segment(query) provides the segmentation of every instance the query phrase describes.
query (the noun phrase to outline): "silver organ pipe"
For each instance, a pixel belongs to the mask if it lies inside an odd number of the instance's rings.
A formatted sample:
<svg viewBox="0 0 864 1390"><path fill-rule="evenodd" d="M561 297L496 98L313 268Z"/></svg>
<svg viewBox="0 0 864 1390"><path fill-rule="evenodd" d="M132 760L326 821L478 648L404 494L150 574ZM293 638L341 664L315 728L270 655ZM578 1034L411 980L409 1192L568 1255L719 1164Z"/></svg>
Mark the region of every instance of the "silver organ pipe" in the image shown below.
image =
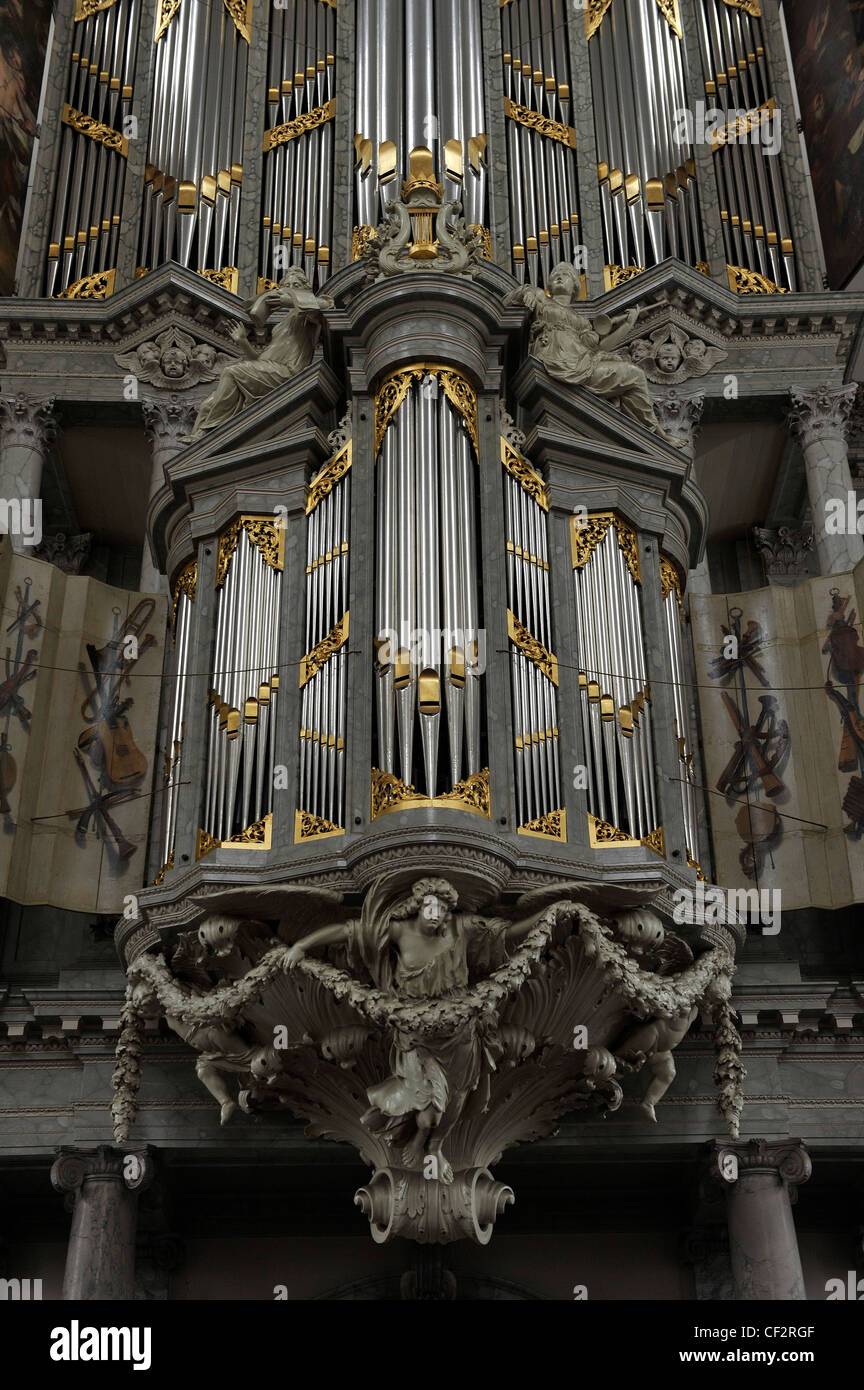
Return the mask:
<svg viewBox="0 0 864 1390"><path fill-rule="evenodd" d="M284 527L270 516L241 516L220 535L216 577L217 599L209 709L208 756L202 829L199 833L199 855L219 845L269 847L273 808L275 707L279 685L278 633L284 548Z"/></svg>
<svg viewBox="0 0 864 1390"><path fill-rule="evenodd" d="M306 652L300 668L301 714L299 757L298 809L295 814L295 843L319 836L345 833L345 745L347 706L347 641L349 634L348 587L349 564L352 442L341 445L308 487L307 507L306 622Z"/></svg>
<svg viewBox="0 0 864 1390"><path fill-rule="evenodd" d="M508 615L518 826L519 832L566 840L565 816L562 805L558 748L557 687L557 661L551 650L547 521L548 503L543 479L503 436L501 440L505 510L508 599Z"/></svg>
<svg viewBox="0 0 864 1390"><path fill-rule="evenodd" d="M484 777L485 726L481 684L485 652L480 613L476 513L476 397L468 384L455 370L427 363L397 370L380 385L376 400L376 622L376 702L378 765L372 775L398 787L402 803L462 804L465 783Z"/></svg>
<svg viewBox="0 0 864 1390"><path fill-rule="evenodd" d="M467 224L477 227L487 227L487 147L481 31L481 0L356 0L355 230L377 225L386 203L399 196L402 180L409 179L411 150L422 148L431 150L447 199L460 199Z"/></svg>
<svg viewBox="0 0 864 1390"><path fill-rule="evenodd" d="M172 636L173 661L172 666L173 683L166 734L167 742L164 759L161 831L161 866L156 882L161 882L166 871L174 866L174 857L179 789L182 778L182 759L187 707L187 686L193 611L197 581L197 560L192 560L183 567L175 581L173 593Z"/></svg>
<svg viewBox="0 0 864 1390"><path fill-rule="evenodd" d="M765 122L775 120L776 103L772 93L760 17L720 0L697 0L698 27L707 106L722 115L712 145L721 206L722 226L731 287L736 288L735 269L743 269L758 274L775 286L793 291L797 289L794 248L790 233L790 218L778 155L763 151Z"/></svg>
<svg viewBox="0 0 864 1390"><path fill-rule="evenodd" d="M678 751L680 788L687 860L691 866L698 866L699 852L696 789L693 767L694 742L689 716L684 648L685 641L681 581L676 569L666 556L660 556L661 592L666 636L670 655L675 724L674 731Z"/></svg>
<svg viewBox="0 0 864 1390"><path fill-rule="evenodd" d="M564 260L582 266L577 254L580 243L575 131L571 125L571 85L565 0L503 0L500 11L507 127L513 272L520 280L543 285L553 266Z"/></svg>
<svg viewBox="0 0 864 1390"><path fill-rule="evenodd" d="M577 615L580 714L585 744L589 821L593 845L643 843L663 854L662 830L658 822L654 774L651 710L639 589L641 581L636 534L613 512L571 517L571 542Z"/></svg>
<svg viewBox="0 0 864 1390"><path fill-rule="evenodd" d="M333 121L335 113L336 13L332 0L288 0L283 9L270 8L267 105L269 128L265 131L262 226L259 272L262 281L276 281L288 266L302 266L313 285L320 286L330 275L333 207Z"/></svg>
<svg viewBox="0 0 864 1390"><path fill-rule="evenodd" d="M198 0L182 0L171 12L159 7L153 41L156 47L138 268L148 269L172 259L214 279L236 292L239 206L242 178L243 134L251 9L215 3L203 4Z"/></svg>
<svg viewBox="0 0 864 1390"><path fill-rule="evenodd" d="M84 15L74 23L73 49L61 115L62 131L58 175L50 226L45 286L47 295L64 294L90 276L107 277L101 292L112 292L129 146L125 118L131 114L134 69L142 0L116 0L110 7Z"/></svg>
<svg viewBox="0 0 864 1390"><path fill-rule="evenodd" d="M658 4L658 0L614 0L605 8L585 9L606 256L606 285L611 289L622 277L673 256L707 273L691 131L684 128L679 115L688 109L687 57L677 4Z"/></svg>

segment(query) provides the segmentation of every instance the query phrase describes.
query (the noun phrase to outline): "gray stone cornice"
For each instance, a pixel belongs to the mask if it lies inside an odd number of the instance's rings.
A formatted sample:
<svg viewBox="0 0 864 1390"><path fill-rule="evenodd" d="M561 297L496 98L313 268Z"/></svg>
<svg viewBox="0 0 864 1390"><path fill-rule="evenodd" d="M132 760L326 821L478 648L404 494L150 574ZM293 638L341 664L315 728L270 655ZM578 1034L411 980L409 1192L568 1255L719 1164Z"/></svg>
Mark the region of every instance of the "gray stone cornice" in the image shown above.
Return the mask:
<svg viewBox="0 0 864 1390"><path fill-rule="evenodd" d="M408 273L365 284L358 267L350 268L328 282L328 292L342 300L342 305L324 315L332 342L341 344L353 393L370 392L383 374L420 361L441 362L464 370L479 389L500 390L503 354L509 339L521 333L524 311L504 305L503 299L516 282L497 266L483 262L473 277L434 272Z"/></svg>

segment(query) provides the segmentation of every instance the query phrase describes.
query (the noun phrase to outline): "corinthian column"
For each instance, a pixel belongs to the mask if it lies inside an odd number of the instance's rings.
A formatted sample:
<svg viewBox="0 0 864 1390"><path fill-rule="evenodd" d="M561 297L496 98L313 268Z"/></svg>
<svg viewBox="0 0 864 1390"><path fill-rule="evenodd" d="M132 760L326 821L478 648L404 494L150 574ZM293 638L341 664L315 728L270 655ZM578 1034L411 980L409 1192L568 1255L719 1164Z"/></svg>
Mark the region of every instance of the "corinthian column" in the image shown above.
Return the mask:
<svg viewBox="0 0 864 1390"><path fill-rule="evenodd" d="M90 1149L61 1146L50 1173L54 1189L71 1197L73 1214L63 1286L63 1299L67 1301L131 1300L133 1296L138 1193L152 1182L154 1164L149 1150L125 1151L103 1145Z"/></svg>
<svg viewBox="0 0 864 1390"><path fill-rule="evenodd" d="M794 389L790 392L793 406L789 422L802 447L817 550L822 574L828 575L849 571L864 557L864 539L853 526L834 535L826 529L826 522L838 502L855 518L855 502L847 449L847 430L858 387L853 384L838 386L821 386L811 389ZM847 507L851 495L852 505Z"/></svg>
<svg viewBox="0 0 864 1390"><path fill-rule="evenodd" d="M0 498L6 506L6 513L0 519L4 533L8 527L13 548L19 553L39 544L42 538L41 478L47 450L57 435L58 427L53 413L54 399L34 400L20 392L13 397L0 397Z"/></svg>
<svg viewBox="0 0 864 1390"><path fill-rule="evenodd" d="M173 394L142 401L146 435L152 449L152 470L147 505L165 483L164 467L184 446L184 437L193 427L197 411L195 403L183 400L179 395ZM149 592L167 592L166 580L154 566L149 541L145 536L139 589Z"/></svg>
<svg viewBox="0 0 864 1390"><path fill-rule="evenodd" d="M717 1141L712 1158L713 1175L725 1187L731 1261L737 1299L745 1301L806 1300L806 1296L792 1208L797 1186L808 1179L813 1168L802 1141L795 1139L772 1142L753 1138L747 1142Z"/></svg>

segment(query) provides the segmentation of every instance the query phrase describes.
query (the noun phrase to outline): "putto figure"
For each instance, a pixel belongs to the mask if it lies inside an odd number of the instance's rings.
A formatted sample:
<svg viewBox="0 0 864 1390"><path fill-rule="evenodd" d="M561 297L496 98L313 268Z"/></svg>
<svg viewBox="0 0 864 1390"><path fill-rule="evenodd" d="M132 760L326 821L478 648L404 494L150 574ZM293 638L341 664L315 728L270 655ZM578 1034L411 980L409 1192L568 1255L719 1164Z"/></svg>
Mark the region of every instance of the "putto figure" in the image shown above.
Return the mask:
<svg viewBox="0 0 864 1390"><path fill-rule="evenodd" d="M560 380L580 386L607 399L621 411L677 448L680 443L663 431L657 420L645 372L613 350L624 341L637 320L640 310L636 307L615 320L599 314L592 320L572 308L581 284L579 273L570 264L562 263L554 268L548 280L548 293L531 285L518 286L505 297L504 304L522 304L533 313L530 352L541 361L550 375Z"/></svg>
<svg viewBox="0 0 864 1390"><path fill-rule="evenodd" d="M231 326L231 335L244 351L247 361L233 362L222 369L217 386L201 405L193 432L187 438L190 442L200 439L205 432L223 425L248 405L265 396L307 367L311 361L320 330L322 311L333 307L334 301L327 296L315 296L303 271L295 267L286 272L276 289L266 290L247 303L249 315L256 327L262 327L271 315L280 310L288 311L275 326L270 344L262 350L256 350L249 341L244 325L237 323Z"/></svg>
<svg viewBox="0 0 864 1390"><path fill-rule="evenodd" d="M317 929L292 947L285 964L292 968L308 951L321 946L345 945L351 969L366 972L381 991L409 1001L464 998L469 985L507 961L509 942L526 935L548 912L548 906L516 923L457 911L458 893L445 879L424 878L415 882L410 894L387 904L379 893L368 894L359 919ZM407 1167L421 1167L425 1155L436 1156L436 1178L451 1183L454 1170L442 1152L442 1142L462 1114L470 1097L480 1113L487 1107L490 1076L501 1055L501 1046L481 1017L473 1016L456 1027L442 1022L436 1027L433 1007L422 1028L394 1026L390 1060L392 1076L367 1090L370 1107L362 1119L369 1129L387 1131L391 1139L404 1145L402 1156Z"/></svg>

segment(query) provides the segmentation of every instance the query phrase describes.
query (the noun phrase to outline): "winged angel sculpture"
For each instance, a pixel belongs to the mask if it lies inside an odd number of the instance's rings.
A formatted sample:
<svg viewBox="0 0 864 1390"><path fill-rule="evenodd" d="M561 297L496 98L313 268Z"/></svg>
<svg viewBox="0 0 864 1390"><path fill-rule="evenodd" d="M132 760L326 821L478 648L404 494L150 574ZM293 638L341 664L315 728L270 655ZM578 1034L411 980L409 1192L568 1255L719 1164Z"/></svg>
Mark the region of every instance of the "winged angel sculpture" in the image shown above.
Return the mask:
<svg viewBox="0 0 864 1390"><path fill-rule="evenodd" d="M115 1080L115 1133L124 1140L134 1117L140 1021L158 1015L198 1052L197 1075L219 1105L223 1125L240 1109L250 1115L285 1108L308 1121L307 1134L349 1141L375 1172L355 1198L369 1218L376 1241L403 1234L420 1241L489 1240L496 1217L514 1195L488 1171L507 1146L552 1134L561 1115L590 1106L613 1112L623 1101L617 1074L648 1068L650 1083L640 1103L648 1119L675 1075L672 1053L699 1013L715 1022L721 1107L735 1133L741 1106L737 1034L728 1009L732 956L721 944L698 956L648 908L631 906L638 894L620 888L614 909L587 884L551 884L491 916L475 909L446 878L423 877L407 883L390 875L371 885L358 915L337 894L310 888L213 890L196 901L207 911L197 932L183 933L164 956L144 954L132 963Z"/></svg>

